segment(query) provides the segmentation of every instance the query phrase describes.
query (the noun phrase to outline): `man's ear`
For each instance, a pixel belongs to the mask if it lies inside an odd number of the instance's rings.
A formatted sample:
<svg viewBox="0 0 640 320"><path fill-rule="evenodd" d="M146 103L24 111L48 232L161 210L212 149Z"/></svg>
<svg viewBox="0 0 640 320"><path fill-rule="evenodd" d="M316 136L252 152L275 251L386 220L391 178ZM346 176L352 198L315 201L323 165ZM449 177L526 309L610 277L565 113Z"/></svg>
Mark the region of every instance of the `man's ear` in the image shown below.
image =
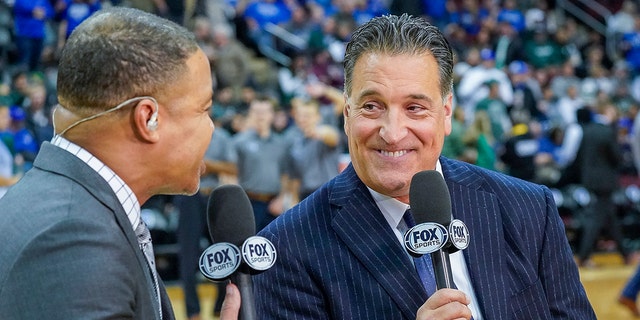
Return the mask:
<svg viewBox="0 0 640 320"><path fill-rule="evenodd" d="M452 123L451 125L453 114L453 93L449 93L446 99L445 98L444 109L444 116L445 114L444 121L445 121L444 126L445 132L445 136L447 136L451 133L452 127Z"/></svg>
<svg viewBox="0 0 640 320"><path fill-rule="evenodd" d="M159 109L157 103L151 99L142 99L134 108L133 121L134 131L140 138L149 142L156 142L159 138L158 130L159 124Z"/></svg>
<svg viewBox="0 0 640 320"><path fill-rule="evenodd" d="M345 134L349 135L348 126L349 118L351 110L351 107L348 101L350 100L348 98L345 93L344 98L343 117L344 117L343 126L343 127Z"/></svg>

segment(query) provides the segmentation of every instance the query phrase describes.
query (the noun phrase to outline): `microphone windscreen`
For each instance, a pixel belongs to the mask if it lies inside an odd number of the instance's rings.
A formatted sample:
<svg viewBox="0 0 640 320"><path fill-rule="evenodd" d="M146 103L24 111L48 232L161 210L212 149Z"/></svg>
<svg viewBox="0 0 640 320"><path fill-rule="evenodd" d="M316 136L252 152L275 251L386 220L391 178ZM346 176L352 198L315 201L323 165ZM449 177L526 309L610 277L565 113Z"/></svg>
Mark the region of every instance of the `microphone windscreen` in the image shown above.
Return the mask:
<svg viewBox="0 0 640 320"><path fill-rule="evenodd" d="M208 203L207 215L208 221L208 228L211 238L214 243L223 242L231 243L241 248L245 240L250 237L255 235L255 220L252 207L249 198L240 185L228 184L215 188L209 198Z"/></svg>
<svg viewBox="0 0 640 320"><path fill-rule="evenodd" d="M450 195L446 184L441 174L435 170L426 170L417 173L413 176L410 187L410 205L412 214L416 223L417 224L429 222L434 222L442 225L448 227L451 222L451 218L452 212Z"/></svg>

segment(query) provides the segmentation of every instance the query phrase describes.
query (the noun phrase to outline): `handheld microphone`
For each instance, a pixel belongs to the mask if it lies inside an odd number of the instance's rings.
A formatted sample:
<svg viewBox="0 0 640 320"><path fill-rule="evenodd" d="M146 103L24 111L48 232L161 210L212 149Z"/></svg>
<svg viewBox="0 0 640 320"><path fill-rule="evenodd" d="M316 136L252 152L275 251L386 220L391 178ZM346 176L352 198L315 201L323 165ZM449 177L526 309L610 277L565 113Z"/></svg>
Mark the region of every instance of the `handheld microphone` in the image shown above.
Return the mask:
<svg viewBox="0 0 640 320"><path fill-rule="evenodd" d="M209 199L207 213L209 234L214 244L205 250L200 259L200 270L204 276L213 281L219 281L229 279L238 286L241 296L241 305L239 319L246 320L256 320L256 312L251 275L271 267L275 261L275 248L267 239L255 236L255 220L251 204L245 192L240 186L230 184L220 186L214 189Z"/></svg>
<svg viewBox="0 0 640 320"><path fill-rule="evenodd" d="M446 288L455 288L451 268L449 253L466 248L469 241L469 233L467 227L459 220L451 221L452 213L450 195L446 184L441 174L434 170L426 170L415 174L412 179L410 189L410 206L416 225L410 232L408 239L414 241L410 243L405 241L407 248L415 254L431 254L437 289ZM413 239L409 236L413 234Z"/></svg>

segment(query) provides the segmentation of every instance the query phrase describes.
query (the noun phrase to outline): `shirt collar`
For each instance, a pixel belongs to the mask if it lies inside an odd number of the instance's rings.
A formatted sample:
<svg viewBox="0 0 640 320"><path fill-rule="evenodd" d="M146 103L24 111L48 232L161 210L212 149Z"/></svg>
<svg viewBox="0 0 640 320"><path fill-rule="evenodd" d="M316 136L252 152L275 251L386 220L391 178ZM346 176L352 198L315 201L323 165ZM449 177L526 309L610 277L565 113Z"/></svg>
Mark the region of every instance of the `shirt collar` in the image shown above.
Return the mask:
<svg viewBox="0 0 640 320"><path fill-rule="evenodd" d="M85 163L101 176L109 185L116 195L130 222L134 230L135 230L140 222L140 205L134 193L118 175L101 161L85 149L62 137L57 134L50 143L65 150L78 158Z"/></svg>
<svg viewBox="0 0 640 320"><path fill-rule="evenodd" d="M397 227L399 223L403 218L405 211L410 208L410 206L396 199L386 195L379 193L368 187L367 186L376 204L381 211L388 224L393 228ZM436 169L442 176L442 168L439 159L436 164Z"/></svg>

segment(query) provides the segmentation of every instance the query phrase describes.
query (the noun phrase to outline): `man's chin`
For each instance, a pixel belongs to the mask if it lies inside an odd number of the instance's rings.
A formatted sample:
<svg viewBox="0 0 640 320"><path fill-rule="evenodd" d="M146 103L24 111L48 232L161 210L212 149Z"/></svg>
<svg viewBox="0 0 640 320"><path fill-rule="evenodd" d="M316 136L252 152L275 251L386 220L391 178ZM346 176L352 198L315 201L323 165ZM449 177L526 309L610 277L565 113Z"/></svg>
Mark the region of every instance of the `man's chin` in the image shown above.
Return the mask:
<svg viewBox="0 0 640 320"><path fill-rule="evenodd" d="M200 182L198 181L197 185L194 187L183 190L180 192L175 194L179 195L192 196L198 193L200 189Z"/></svg>

